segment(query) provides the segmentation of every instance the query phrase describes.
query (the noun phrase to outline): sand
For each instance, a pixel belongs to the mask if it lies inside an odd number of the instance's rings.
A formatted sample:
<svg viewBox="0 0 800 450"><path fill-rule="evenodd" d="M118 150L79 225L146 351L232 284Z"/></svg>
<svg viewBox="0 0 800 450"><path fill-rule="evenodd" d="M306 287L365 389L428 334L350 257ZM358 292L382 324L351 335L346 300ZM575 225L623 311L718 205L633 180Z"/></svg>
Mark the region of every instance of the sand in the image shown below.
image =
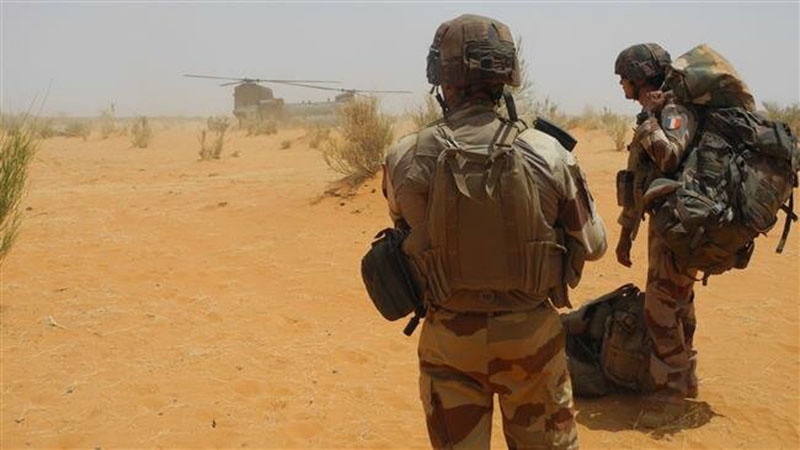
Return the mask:
<svg viewBox="0 0 800 450"><path fill-rule="evenodd" d="M276 136L251 137L234 132L220 161L198 162L197 126L158 127L149 149L133 149L126 137L81 139L55 138L44 141L32 167L29 192L24 201L24 226L15 247L3 263L0 308L2 375L0 447L5 448L79 447L84 448L222 447L229 448L426 448L428 441L417 389L416 335L407 338L401 332L404 322L385 322L369 302L360 279L359 264L373 234L390 223L377 180L369 180L351 198L321 195L340 176L329 169L303 129L283 130ZM700 395L695 413L676 426L650 432L636 427L639 405L637 397L614 396L596 400L576 400L582 448L798 448L800 407L798 230L794 230L783 255L774 254L780 227L759 240L750 268L711 278L708 286L697 288ZM578 132L577 154L609 230L610 251L600 262L588 264L581 286L571 296L579 304L627 282L644 283L646 265L644 236L635 243L632 269L621 268L612 256L617 234L614 175L625 163L626 154L614 151L612 141L600 131ZM494 448L504 448L499 420L495 420Z"/></svg>

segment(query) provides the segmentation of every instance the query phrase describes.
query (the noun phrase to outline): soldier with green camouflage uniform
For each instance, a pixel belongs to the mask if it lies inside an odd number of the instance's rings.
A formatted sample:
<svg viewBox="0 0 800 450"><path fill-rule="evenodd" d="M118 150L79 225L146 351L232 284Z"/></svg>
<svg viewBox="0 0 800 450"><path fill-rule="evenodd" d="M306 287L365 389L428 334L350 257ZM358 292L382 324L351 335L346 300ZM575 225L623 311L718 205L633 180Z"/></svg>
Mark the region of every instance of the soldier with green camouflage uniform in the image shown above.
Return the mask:
<svg viewBox="0 0 800 450"><path fill-rule="evenodd" d="M504 434L509 448L578 448L570 379L566 365L564 332L555 306L567 306L566 285L578 285L584 261L598 259L606 249L605 231L576 160L553 136L501 117L495 110L505 85L519 85L519 69L511 31L498 20L466 14L439 26L428 56L428 81L444 93L437 94L446 118L399 141L389 153L384 173L389 201L412 229L403 247L422 274L427 311L419 343L420 393L432 446L436 448L489 448L494 394L498 396L502 413ZM405 177L393 178L405 170Z"/></svg>
<svg viewBox="0 0 800 450"><path fill-rule="evenodd" d="M618 220L622 228L616 251L617 261L627 267L631 266L630 249L645 211L645 193L656 178L672 178L690 147L697 128L697 118L692 109L674 101L669 93L660 90L671 62L670 55L657 44L638 44L622 50L614 65L626 97L636 101L643 106L629 151L628 168L618 174L618 199L623 208ZM648 268L644 307L644 317L653 346L649 364L654 390L653 401L639 423L646 425L657 425L679 412L684 397L697 397L696 354L693 348L693 337L696 324L693 299L693 287L697 271L678 268L670 251L654 230L654 221L650 220L648 230Z"/></svg>

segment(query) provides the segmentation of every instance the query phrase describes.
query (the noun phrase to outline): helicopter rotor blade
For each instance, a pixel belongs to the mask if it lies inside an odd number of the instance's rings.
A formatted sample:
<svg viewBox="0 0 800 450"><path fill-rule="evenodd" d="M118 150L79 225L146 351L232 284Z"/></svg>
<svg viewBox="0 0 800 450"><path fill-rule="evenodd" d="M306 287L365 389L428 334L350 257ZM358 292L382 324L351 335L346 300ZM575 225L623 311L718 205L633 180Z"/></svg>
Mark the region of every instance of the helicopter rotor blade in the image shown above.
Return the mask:
<svg viewBox="0 0 800 450"><path fill-rule="evenodd" d="M299 80L277 79L264 79L241 77L225 77L189 74L184 74L185 77L224 80L231 82L223 84L223 86L239 83L278 83L282 84L299 83L312 83L335 84L341 83L339 81L325 80Z"/></svg>
<svg viewBox="0 0 800 450"><path fill-rule="evenodd" d="M288 82L285 84L291 85L310 88L323 90L334 91L345 93L363 94L364 93L380 93L403 94L411 94L411 91L399 90L367 90L355 89L339 88L323 86L317 86L300 83L292 82Z"/></svg>

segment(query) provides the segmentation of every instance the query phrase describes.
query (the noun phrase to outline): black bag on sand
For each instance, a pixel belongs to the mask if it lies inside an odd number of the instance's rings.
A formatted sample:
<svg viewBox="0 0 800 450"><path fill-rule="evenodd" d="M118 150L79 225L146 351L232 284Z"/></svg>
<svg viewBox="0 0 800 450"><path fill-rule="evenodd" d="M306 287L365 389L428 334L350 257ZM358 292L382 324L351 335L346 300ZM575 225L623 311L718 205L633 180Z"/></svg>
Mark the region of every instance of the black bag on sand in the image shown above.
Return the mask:
<svg viewBox="0 0 800 450"><path fill-rule="evenodd" d="M420 319L425 316L425 307L421 297L420 290L413 277L409 263L401 248L401 244L407 235L406 232L393 228L388 228L379 232L375 237L370 249L363 257L361 263L361 273L367 292L375 306L383 317L391 322L404 317L413 312L415 313L404 330L405 335L411 335L418 324Z"/></svg>

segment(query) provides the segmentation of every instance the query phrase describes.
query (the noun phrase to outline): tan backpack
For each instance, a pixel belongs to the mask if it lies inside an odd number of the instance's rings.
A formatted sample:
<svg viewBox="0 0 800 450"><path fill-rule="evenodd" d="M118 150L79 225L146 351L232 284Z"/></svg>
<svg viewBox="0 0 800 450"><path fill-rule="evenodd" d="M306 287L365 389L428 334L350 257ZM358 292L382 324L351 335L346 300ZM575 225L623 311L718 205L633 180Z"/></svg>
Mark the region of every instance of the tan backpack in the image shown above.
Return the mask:
<svg viewBox="0 0 800 450"><path fill-rule="evenodd" d="M524 123L503 122L490 145L464 146L457 141L453 132L445 123L421 131L418 145L438 145L440 149L429 196L428 229L432 249L423 256L429 287L435 300L444 300L457 290L519 291L545 299L550 288L560 285L565 248L558 243L555 231L549 226L541 212L539 194L534 176L521 151L512 145Z"/></svg>

